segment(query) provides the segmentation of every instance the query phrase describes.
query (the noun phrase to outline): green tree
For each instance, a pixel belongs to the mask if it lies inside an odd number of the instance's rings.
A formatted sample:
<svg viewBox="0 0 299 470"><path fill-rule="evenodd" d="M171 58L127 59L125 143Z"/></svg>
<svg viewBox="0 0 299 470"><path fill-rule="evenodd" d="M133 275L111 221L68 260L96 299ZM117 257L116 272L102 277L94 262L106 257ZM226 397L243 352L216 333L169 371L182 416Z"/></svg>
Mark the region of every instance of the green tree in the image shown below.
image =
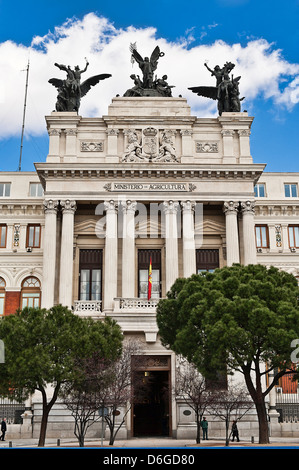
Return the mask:
<svg viewBox="0 0 299 470"><path fill-rule="evenodd" d="M259 423L259 443L268 443L269 439L265 398L281 376L295 372L291 368L292 341L299 338L299 315L298 300L299 290L296 278L292 275L272 267L268 269L261 265L252 265L246 266L235 265L216 270L212 273L194 275L187 279L178 279L174 284L164 300L160 301L157 308L157 321L163 344L193 363L204 376L212 378L224 372L231 373L238 371L243 374L248 391L255 405ZM273 370L273 380L266 385L265 375Z"/></svg>
<svg viewBox="0 0 299 470"><path fill-rule="evenodd" d="M74 381L74 374L79 373L73 364L80 358L89 357L96 351L106 358L116 359L121 354L122 340L122 334L119 326L112 320L108 318L102 321L80 318L65 307L58 305L48 310L44 309L26 308L14 315L3 317L0 321L0 338L4 341L5 349L5 362L0 369L0 395L13 396L19 399L24 399L37 391L41 392L42 398L42 415L39 441L38 446L44 446L49 413L60 393L63 382ZM52 385L52 396L47 396L48 385Z"/></svg>

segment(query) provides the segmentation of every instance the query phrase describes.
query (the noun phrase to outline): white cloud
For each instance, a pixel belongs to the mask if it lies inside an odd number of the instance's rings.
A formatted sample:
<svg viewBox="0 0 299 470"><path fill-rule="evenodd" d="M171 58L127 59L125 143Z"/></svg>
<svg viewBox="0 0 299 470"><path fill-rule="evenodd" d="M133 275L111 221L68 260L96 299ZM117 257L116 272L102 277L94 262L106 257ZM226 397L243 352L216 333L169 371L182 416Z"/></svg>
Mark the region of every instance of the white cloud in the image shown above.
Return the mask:
<svg viewBox="0 0 299 470"><path fill-rule="evenodd" d="M130 43L137 42L137 48L143 56L149 55L157 44L166 55L160 59L157 71L159 76L167 74L169 83L175 87L172 95L187 97L193 113L202 116L216 115L216 103L210 100L201 98L189 91L188 87L202 85L214 85L215 81L203 64L208 58L210 69L217 64L222 65L226 61L233 61L236 65L234 71L235 75L241 75L240 89L241 95L247 97L243 106L250 110L255 97L261 96L266 100L272 99L275 106L283 106L290 109L299 102L299 64L288 63L283 57L282 53L264 39L250 40L244 48L239 44L230 44L220 41L207 45L190 46L193 36L194 28L188 31L189 39L185 41L170 42L158 36L155 27L138 29L131 26L123 30L117 29L105 18L89 13L82 20L72 19L42 37L33 37L31 48L9 41L0 44L0 66L2 73L0 77L0 138L19 135L22 119L25 84L25 69L30 55L30 67L26 124L27 134L36 135L45 133L45 122L44 117L54 109L56 100L56 89L47 82L51 77L64 78L65 74L54 66L55 62L73 66L78 64L83 68L86 56L91 64L82 79L101 73L111 73L112 77L95 86L82 100L80 114L84 116L98 116L106 114L112 98L117 94L122 95L132 85L130 73L139 73L138 64L131 65L129 47Z"/></svg>

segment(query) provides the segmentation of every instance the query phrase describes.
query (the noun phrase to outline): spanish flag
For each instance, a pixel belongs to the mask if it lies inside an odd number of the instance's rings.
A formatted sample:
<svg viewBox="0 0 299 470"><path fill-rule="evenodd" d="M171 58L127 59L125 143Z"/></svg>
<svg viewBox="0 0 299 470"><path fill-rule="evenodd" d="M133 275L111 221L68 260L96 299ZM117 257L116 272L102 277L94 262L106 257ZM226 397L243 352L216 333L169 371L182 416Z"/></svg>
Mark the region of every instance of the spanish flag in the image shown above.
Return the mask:
<svg viewBox="0 0 299 470"><path fill-rule="evenodd" d="M148 273L148 299L149 301L151 297L152 285L152 260L150 256L149 272Z"/></svg>

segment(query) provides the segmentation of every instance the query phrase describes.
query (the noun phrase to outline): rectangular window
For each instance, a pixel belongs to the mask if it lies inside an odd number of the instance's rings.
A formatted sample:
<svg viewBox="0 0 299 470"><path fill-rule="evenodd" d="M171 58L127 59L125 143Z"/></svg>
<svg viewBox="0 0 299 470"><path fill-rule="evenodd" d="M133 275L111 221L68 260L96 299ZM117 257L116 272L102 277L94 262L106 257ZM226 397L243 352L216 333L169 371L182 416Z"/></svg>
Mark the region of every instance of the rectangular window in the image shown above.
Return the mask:
<svg viewBox="0 0 299 470"><path fill-rule="evenodd" d="M0 183L0 197L9 197L10 195L10 191L11 183Z"/></svg>
<svg viewBox="0 0 299 470"><path fill-rule="evenodd" d="M285 197L296 197L298 196L297 185L298 184L292 183L287 183L289 184L284 184L285 193Z"/></svg>
<svg viewBox="0 0 299 470"><path fill-rule="evenodd" d="M79 296L80 300L92 301L101 300L102 298L102 250L96 249L80 249L79 268Z"/></svg>
<svg viewBox="0 0 299 470"><path fill-rule="evenodd" d="M43 195L43 189L41 184L39 183L30 183L30 196L33 197L42 197Z"/></svg>
<svg viewBox="0 0 299 470"><path fill-rule="evenodd" d="M199 273L205 271L212 272L217 268L219 268L219 250L217 249L197 249L196 252L196 267L197 273Z"/></svg>
<svg viewBox="0 0 299 470"><path fill-rule="evenodd" d="M3 224L1 224L0 227L0 248L5 248L6 246L7 227L7 226Z"/></svg>
<svg viewBox="0 0 299 470"><path fill-rule="evenodd" d="M150 258L152 261L152 285L151 298L161 298L161 250L139 249L138 252L138 298L148 298L148 276L149 272Z"/></svg>
<svg viewBox="0 0 299 470"><path fill-rule="evenodd" d="M289 239L289 247L292 248L299 248L299 225L291 225L288 227Z"/></svg>
<svg viewBox="0 0 299 470"><path fill-rule="evenodd" d="M264 183L259 183L254 186L254 193L255 197L264 197L266 196L265 185Z"/></svg>
<svg viewBox="0 0 299 470"><path fill-rule="evenodd" d="M38 308L40 305L40 293L27 292L23 292L22 295L22 309L26 307Z"/></svg>
<svg viewBox="0 0 299 470"><path fill-rule="evenodd" d="M257 225L255 226L256 240L256 247L259 248L268 248L269 246L268 228L267 225Z"/></svg>
<svg viewBox="0 0 299 470"><path fill-rule="evenodd" d="M26 247L40 248L40 242L41 228L39 224L29 224L27 228L27 234Z"/></svg>

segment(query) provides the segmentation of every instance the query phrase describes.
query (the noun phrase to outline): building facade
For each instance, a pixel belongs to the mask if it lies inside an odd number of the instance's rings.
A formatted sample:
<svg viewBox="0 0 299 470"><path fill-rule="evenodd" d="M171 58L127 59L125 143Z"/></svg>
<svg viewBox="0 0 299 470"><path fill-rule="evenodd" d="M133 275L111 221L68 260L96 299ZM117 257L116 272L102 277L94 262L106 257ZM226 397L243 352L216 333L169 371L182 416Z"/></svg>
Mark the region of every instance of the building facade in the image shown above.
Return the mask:
<svg viewBox="0 0 299 470"><path fill-rule="evenodd" d="M195 431L194 416L184 413L188 407L174 396L173 388L178 358L161 345L155 315L158 300L164 297L177 278L236 263L273 265L299 276L299 200L298 195L299 173L265 173L265 163L253 163L250 148L250 135L253 118L246 112L224 113L217 118L200 118L193 116L185 98L137 97L115 97L109 107L107 115L97 118L86 118L71 112L52 112L46 119L49 136L49 153L45 162L36 164L36 172L0 172L0 315L8 315L25 306L40 306L48 308L59 303L73 309L76 314L100 319L109 315L119 323L125 335L140 340L144 353L144 373L152 375L157 393L145 403L134 403L121 437L148 435L193 436ZM58 429L72 432L69 419L61 411L62 403L52 414L49 431L59 438ZM40 412L38 397L33 397L30 404L34 423L38 423ZM152 294L148 300L148 274L150 262L152 269ZM275 408L276 394L270 396ZM161 397L165 386L168 392Z"/></svg>

